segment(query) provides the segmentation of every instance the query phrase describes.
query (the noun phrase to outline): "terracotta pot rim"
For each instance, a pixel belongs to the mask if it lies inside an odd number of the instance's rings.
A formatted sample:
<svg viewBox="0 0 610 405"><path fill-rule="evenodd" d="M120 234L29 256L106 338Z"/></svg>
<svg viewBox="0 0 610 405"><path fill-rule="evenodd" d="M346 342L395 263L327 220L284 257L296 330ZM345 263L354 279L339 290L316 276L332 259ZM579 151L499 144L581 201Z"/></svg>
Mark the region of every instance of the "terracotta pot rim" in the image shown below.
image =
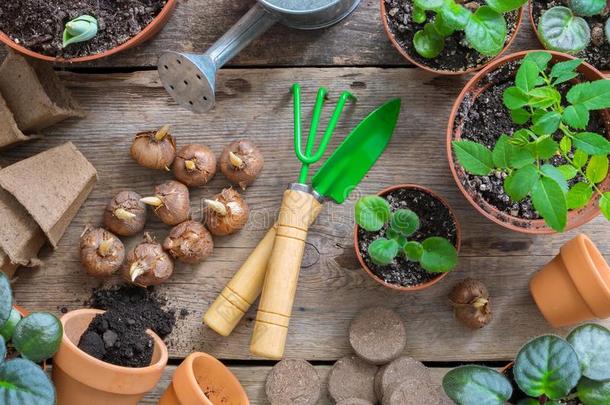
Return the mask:
<svg viewBox="0 0 610 405"><path fill-rule="evenodd" d="M409 62L416 66L425 70L436 74L450 76L461 75L476 71L482 68L496 60L504 54L516 38L521 26L524 12L524 6L521 6L518 11L516 26L513 33L505 43L505 45L499 53L489 60L479 65L474 66L467 69L458 71L446 70L437 70L415 60L398 42L388 25L386 17L385 0L380 0L381 16L382 24L388 38L395 49Z"/></svg>
<svg viewBox="0 0 610 405"><path fill-rule="evenodd" d="M608 304L610 304L610 286L603 277L601 273L604 269L600 269L595 262L593 256L597 255L601 261L606 262L603 256L595 244L587 235L580 233L560 248L560 255L563 256L567 245L571 242L578 246L579 250L582 252L581 256L583 261L579 267L578 271L581 272L585 270L589 272L595 280L600 289L600 293L605 299ZM598 308L592 308L590 303L584 293L579 290L579 292L593 314L598 316ZM573 279L572 271L576 271L575 269L567 268L568 273ZM606 271L610 271L610 269L606 263Z"/></svg>
<svg viewBox="0 0 610 405"><path fill-rule="evenodd" d="M475 74L466 84L454 102L449 118L446 133L446 151L449 167L455 182L461 192L469 203L481 214L493 222L510 230L527 234L554 234L559 233L546 225L543 219L531 220L512 216L498 209L491 204L483 200L480 206L462 184L456 169L458 163L454 160L451 143L454 139L453 129L458 111L465 97L475 86L482 79L489 73L508 62L521 59L530 52L548 52L555 58L577 59L573 55L549 50L532 49L511 53L493 61L483 69ZM596 203L595 195L584 208L577 210L568 211L568 222L563 233L587 223L599 214L599 208ZM605 79L604 75L598 70L587 62L583 62L579 69L586 68L592 75L596 76L596 80ZM500 218L506 218L518 223L530 224L529 228L518 226ZM610 174L600 185L602 189L610 180ZM592 205L596 206L587 213L581 212ZM610 136L610 129L606 128L607 136Z"/></svg>
<svg viewBox="0 0 610 405"><path fill-rule="evenodd" d="M64 58L45 55L31 50L15 42L4 32L0 31L0 42L20 53L36 59L50 62L65 63L79 63L88 62L103 58L123 51L139 44L147 40L151 36L155 34L166 23L169 16L177 4L177 0L167 0L166 4L152 21L137 34L126 41L108 50L91 55L83 56L72 58Z"/></svg>
<svg viewBox="0 0 610 405"><path fill-rule="evenodd" d="M354 235L353 240L355 252L358 260L363 270L375 281L385 287L404 292L418 291L426 289L434 285L447 276L452 271L441 273L433 279L414 286L403 286L385 282L371 271L365 262L359 249L358 236L359 225L355 222L354 229ZM461 227L456 215L450 205L445 199L428 188L420 185L409 183L404 183L387 187L376 193L379 196L383 196L394 190L403 189L413 189L427 193L435 199L441 202L446 207L454 221L456 228L456 249L459 255L461 244Z"/></svg>

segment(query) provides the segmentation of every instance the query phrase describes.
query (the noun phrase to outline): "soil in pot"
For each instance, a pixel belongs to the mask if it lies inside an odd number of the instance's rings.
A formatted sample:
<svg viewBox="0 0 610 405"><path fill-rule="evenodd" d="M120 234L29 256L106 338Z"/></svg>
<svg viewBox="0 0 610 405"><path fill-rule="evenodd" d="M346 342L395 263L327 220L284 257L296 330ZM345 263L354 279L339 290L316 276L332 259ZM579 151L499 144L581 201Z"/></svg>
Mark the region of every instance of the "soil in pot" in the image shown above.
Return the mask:
<svg viewBox="0 0 610 405"><path fill-rule="evenodd" d="M513 122L509 110L503 105L503 94L505 89L514 85L514 74L520 65L520 61L513 61L490 73L482 81L479 86L484 86L489 83L491 85L475 99L467 94L457 112L453 130L455 134L461 125L461 139L481 143L492 150L502 134L512 136L516 130L527 127ZM477 176L466 173L460 176L461 183L475 201L484 200L499 210L511 216L528 220L541 219L540 215L534 210L530 196L519 202L513 202L505 192L503 186L506 175L498 171L487 176ZM586 131L604 134L605 130L602 115L597 111L591 111L591 117ZM567 163L563 157L557 156L548 161L556 167ZM567 82L556 87L564 98L571 85ZM583 180L580 174L567 182L571 185ZM558 142L561 138L561 134L558 130L554 137ZM518 226L523 226L523 222L519 221ZM459 165L456 158L455 164Z"/></svg>
<svg viewBox="0 0 610 405"><path fill-rule="evenodd" d="M412 59L434 70L459 72L480 66L490 61L493 57L484 56L474 49L468 46L463 31L457 31L445 39L445 48L437 57L429 59L423 57L418 54L413 45L413 38L416 32L424 28L425 23L421 24L413 22L412 16L413 0L384 0L388 27L399 45ZM507 41L511 38L517 28L519 10L504 14L507 24ZM473 0L472 2L481 5L485 5L485 0ZM433 17L433 13L427 13L427 22Z"/></svg>
<svg viewBox="0 0 610 405"><path fill-rule="evenodd" d="M145 28L160 12L168 0L81 0L76 2L69 0L25 0L21 1L0 1L0 30L10 37L13 41L33 51L49 56L67 58L81 57L100 53L111 49L129 40ZM99 27L97 35L91 40L70 45L65 48L62 47L62 40L65 23L82 15L90 15L97 18Z"/></svg>
<svg viewBox="0 0 610 405"><path fill-rule="evenodd" d="M606 70L610 69L610 44L605 37L600 45L596 45L592 42L582 51L574 55L585 60L600 70ZM556 6L566 6L566 2L561 0L537 0L532 2L532 15L534 23L538 26L539 20L543 13L549 9ZM602 31L605 23L609 16L607 12L604 16L599 15L588 17L583 17L591 29L596 26L601 27Z"/></svg>
<svg viewBox="0 0 610 405"><path fill-rule="evenodd" d="M421 242L429 237L437 236L445 238L457 247L457 228L449 209L441 202L426 192L416 189L397 189L383 196L389 203L393 212L399 209L409 209L416 213L420 220L420 228L408 239L414 241ZM390 265L380 266L372 262L368 253L368 246L379 237L385 237L388 225L386 224L379 232L369 232L358 226L358 244L363 259L368 268L378 277L385 282L407 287L417 286L442 275L442 273L432 273L425 270L416 262L407 260L403 255L398 255Z"/></svg>

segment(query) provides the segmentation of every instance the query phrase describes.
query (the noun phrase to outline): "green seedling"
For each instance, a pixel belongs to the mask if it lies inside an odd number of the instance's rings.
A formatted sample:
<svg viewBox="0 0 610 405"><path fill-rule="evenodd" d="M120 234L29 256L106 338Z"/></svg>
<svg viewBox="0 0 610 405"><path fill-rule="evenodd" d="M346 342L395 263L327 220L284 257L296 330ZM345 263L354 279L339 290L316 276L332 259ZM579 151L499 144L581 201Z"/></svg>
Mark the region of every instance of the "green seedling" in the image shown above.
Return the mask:
<svg viewBox="0 0 610 405"><path fill-rule="evenodd" d="M572 80L578 78L577 68L583 61L578 59L556 63L550 68L551 55L547 52L531 52L523 60L516 74L515 85L506 89L503 95L504 104L510 111L513 121L522 127L510 135L501 135L492 150L481 144L470 141L452 141L453 149L458 161L465 171L473 175L484 176L496 172L505 172L504 190L511 200L518 202L530 196L534 207L550 228L560 232L566 228L568 211L584 207L599 194L600 211L610 221L610 192L602 190L599 185L607 177L610 151L610 142L600 134L587 131L591 111L610 108L610 80L602 80L572 84ZM557 88L562 83L569 86L565 99ZM563 164L556 166L550 162L560 156Z"/></svg>
<svg viewBox="0 0 610 405"><path fill-rule="evenodd" d="M429 20L422 30L416 32L413 39L414 47L419 55L429 59L437 57L445 47L445 39L457 31L464 31L466 40L470 46L480 53L486 56L494 56L500 53L506 41L507 33L507 24L503 14L520 8L528 0L486 0L486 5L478 7L474 10L452 0L414 0L412 18L415 23L422 24ZM430 19L427 14L431 14Z"/></svg>
<svg viewBox="0 0 610 405"><path fill-rule="evenodd" d="M418 262L422 268L430 272L447 272L451 270L457 265L458 257L456 249L447 239L440 237L430 237L421 242L413 241L408 239L420 228L420 220L416 213L408 209L399 209L392 213L389 204L384 198L373 195L361 197L356 204L355 209L356 222L365 230L371 232L376 232L385 227L385 237L381 237L372 242L367 250L372 261L378 265L387 265L393 262L396 256L402 254L409 260Z"/></svg>
<svg viewBox="0 0 610 405"><path fill-rule="evenodd" d="M600 15L606 7L606 0L571 0L567 1L567 6L555 6L544 12L539 21L538 26L538 33L541 41L547 49L570 53L576 53L586 48L592 42L592 35L591 28L587 22L583 17L588 17ZM610 20L607 20L605 24L605 41L610 42Z"/></svg>
<svg viewBox="0 0 610 405"><path fill-rule="evenodd" d="M521 399L516 405L559 405L575 399L583 405L605 405L610 403L610 330L595 324L587 324L574 329L566 339L553 335L540 336L527 343L518 353L513 368L514 380L526 398ZM449 371L443 379L443 387L448 396L458 405L468 405L473 404L504 405L513 395L512 384L506 376L490 368L476 365L465 365Z"/></svg>
<svg viewBox="0 0 610 405"><path fill-rule="evenodd" d="M50 314L41 312L22 317L13 307L12 293L8 278L0 271L0 403L4 404L25 405L35 404L40 405L54 405L56 400L55 392L52 382L37 362L41 362L53 356L57 351L61 342L63 331L61 323L56 317Z"/></svg>
<svg viewBox="0 0 610 405"><path fill-rule="evenodd" d="M97 35L98 29L98 23L96 18L89 15L82 15L66 23L63 35L63 47L65 48L69 45L75 43L88 41Z"/></svg>

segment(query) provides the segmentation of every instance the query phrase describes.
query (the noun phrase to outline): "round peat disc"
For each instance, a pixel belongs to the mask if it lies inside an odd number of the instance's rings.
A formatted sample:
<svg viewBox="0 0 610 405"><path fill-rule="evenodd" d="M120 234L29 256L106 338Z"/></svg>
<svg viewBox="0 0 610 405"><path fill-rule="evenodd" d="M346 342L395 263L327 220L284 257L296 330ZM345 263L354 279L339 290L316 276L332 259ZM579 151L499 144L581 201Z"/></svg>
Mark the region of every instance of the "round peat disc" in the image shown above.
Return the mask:
<svg viewBox="0 0 610 405"><path fill-rule="evenodd" d="M406 344L406 329L403 321L397 313L388 308L382 307L374 307L362 311L351 323L349 330L349 341L355 353L368 362L379 365L387 363L398 357L404 351Z"/></svg>
<svg viewBox="0 0 610 405"><path fill-rule="evenodd" d="M440 393L438 388L429 383L423 383L415 379L408 379L397 382L390 386L384 395L382 402L382 405L420 405L424 404L429 405L435 405L440 404Z"/></svg>
<svg viewBox="0 0 610 405"><path fill-rule="evenodd" d="M329 392L332 398L338 402L343 400L356 398L363 399L372 403L377 403L377 398L374 388L374 380L378 367L368 363L357 356L353 355L349 355L338 360L333 366L329 374L328 387Z"/></svg>
<svg viewBox="0 0 610 405"><path fill-rule="evenodd" d="M350 398L348 399L342 400L336 403L336 405L374 405L374 403L370 402L370 401L359 398Z"/></svg>
<svg viewBox="0 0 610 405"><path fill-rule="evenodd" d="M375 378L375 390L378 398L383 398L389 387L396 383L409 379L415 379L423 384L432 385L432 380L428 368L418 361L408 356L401 356L385 366L379 369Z"/></svg>
<svg viewBox="0 0 610 405"><path fill-rule="evenodd" d="M283 405L287 404L302 405L315 405L321 396L321 383L317 372L313 366L305 360L291 359L287 359L279 362L273 367L268 376L266 382L265 389L268 400L273 405Z"/></svg>

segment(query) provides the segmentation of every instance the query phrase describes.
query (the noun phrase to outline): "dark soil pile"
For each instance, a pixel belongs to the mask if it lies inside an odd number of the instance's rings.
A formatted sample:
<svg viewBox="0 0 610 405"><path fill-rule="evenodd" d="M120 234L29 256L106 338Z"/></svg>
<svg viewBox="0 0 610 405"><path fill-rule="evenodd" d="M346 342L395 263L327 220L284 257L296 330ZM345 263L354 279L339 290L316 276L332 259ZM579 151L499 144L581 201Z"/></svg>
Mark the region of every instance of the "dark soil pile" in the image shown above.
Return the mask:
<svg viewBox="0 0 610 405"><path fill-rule="evenodd" d="M0 29L17 43L33 51L51 56L68 58L79 57L95 54L111 49L129 40L145 28L163 8L167 0L22 0L18 1L0 1ZM97 35L89 41L69 45L66 49L62 49L62 40L65 24L69 21L84 14L91 15L97 18L99 27Z"/></svg>
<svg viewBox="0 0 610 405"><path fill-rule="evenodd" d="M413 0L385 0L386 17L390 30L399 44L413 59L422 64L436 70L461 71L483 64L492 59L481 54L468 45L463 31L457 31L445 39L445 48L436 58L428 59L422 57L418 54L413 45L413 38L416 32L424 28L425 23L421 24L413 22L411 17L413 5ZM504 15L507 22L507 42L517 28L518 11L513 11ZM485 5L485 0L473 0L478 4ZM429 12L427 22L431 21L434 14Z"/></svg>
<svg viewBox="0 0 610 405"><path fill-rule="evenodd" d="M411 189L402 189L391 192L383 197L389 202L393 212L398 209L410 209L418 215L420 220L420 229L407 239L420 242L429 237L436 236L447 238L455 247L457 243L457 231L455 221L447 207L442 203L425 192ZM359 227L358 234L359 248L366 264L370 270L385 282L405 286L413 286L418 285L438 277L439 273L431 273L423 269L417 262L409 261L402 255L398 255L392 264L384 266L374 264L367 253L369 245L379 237L385 237L387 225L378 232L369 232Z"/></svg>
<svg viewBox="0 0 610 405"><path fill-rule="evenodd" d="M588 47L574 56L576 56L585 60L600 70L605 70L610 69L610 44L605 37L601 44L597 46L592 43L590 43ZM559 0L538 0L533 2L533 18L536 25L538 25L539 19L545 11L555 6L566 6L568 2ZM583 17L587 22L591 29L596 26L602 30L606 21L609 17L608 13L604 16L599 15L588 17Z"/></svg>
<svg viewBox="0 0 610 405"><path fill-rule="evenodd" d="M153 345L151 337L144 332L149 328L163 338L170 334L174 326L176 319L174 310L164 310L165 301L154 294L149 290L134 286L123 286L106 290L100 289L95 290L88 304L94 308L106 310L105 314L96 316L81 338L79 346L82 350L99 359L113 364L130 367L143 367L149 365L152 357Z"/></svg>

